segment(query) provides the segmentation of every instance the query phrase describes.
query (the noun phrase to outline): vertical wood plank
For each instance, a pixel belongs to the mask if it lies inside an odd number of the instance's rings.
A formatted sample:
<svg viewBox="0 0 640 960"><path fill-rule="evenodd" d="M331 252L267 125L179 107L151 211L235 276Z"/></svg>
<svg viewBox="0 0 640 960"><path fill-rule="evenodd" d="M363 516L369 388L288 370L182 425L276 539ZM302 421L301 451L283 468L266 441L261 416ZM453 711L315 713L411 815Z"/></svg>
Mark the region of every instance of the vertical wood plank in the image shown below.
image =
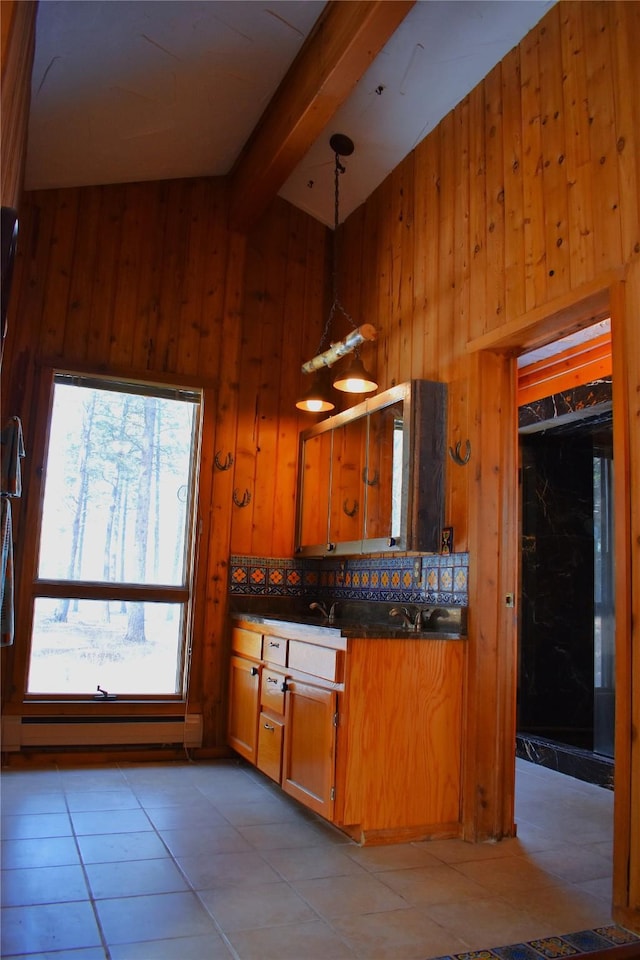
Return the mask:
<svg viewBox="0 0 640 960"><path fill-rule="evenodd" d="M629 90L640 90L640 59L637 48L637 39L640 35L640 3L617 2L607 5L610 23L612 79L616 122L616 144L619 178L622 257L625 262L640 252L640 172L638 162L640 151L640 99L629 95Z"/></svg>
<svg viewBox="0 0 640 960"><path fill-rule="evenodd" d="M470 300L472 307L470 319L470 337L476 337L486 330L486 255L486 236L487 222L486 199L486 161L484 135L484 88L480 85L469 95L470 149L470 168L471 172L470 193Z"/></svg>
<svg viewBox="0 0 640 960"><path fill-rule="evenodd" d="M73 268L74 253L76 249L76 234L78 218L79 194L77 190L59 192L55 209L55 220L51 239L50 266L46 273L44 299L48 306L47 310L43 311L42 326L39 341L39 348L43 356L54 357L63 354L65 323L68 309L71 279Z"/></svg>
<svg viewBox="0 0 640 960"><path fill-rule="evenodd" d="M486 275L486 329L493 329L501 323L505 313L504 290L505 237L504 206L503 120L502 109L502 78L500 64L485 79L485 117L486 171L487 194Z"/></svg>
<svg viewBox="0 0 640 960"><path fill-rule="evenodd" d="M18 209L21 197L31 89L31 77L35 45L35 30L37 3L27 0L8 2L2 2L2 38L0 128L1 159L0 170L0 192L3 205Z"/></svg>
<svg viewBox="0 0 640 960"><path fill-rule="evenodd" d="M437 302L438 306L437 342L439 378L448 381L451 376L455 335L455 328L457 320L454 316L455 267L454 244L455 198L454 153L455 146L453 113L448 113L438 128L439 169L438 178L438 186L440 213Z"/></svg>
<svg viewBox="0 0 640 960"><path fill-rule="evenodd" d="M525 311L525 282L523 244L524 220L523 203L523 156L521 99L520 49L516 47L502 60L503 144L503 167L505 231L504 293L505 309L505 321Z"/></svg>
<svg viewBox="0 0 640 960"><path fill-rule="evenodd" d="M122 234L122 226L126 190L121 184L101 190L100 205L100 225L96 238L96 255L93 268L90 307L90 315L87 319L89 327L85 357L86 361L99 367L104 368L109 352L114 314Z"/></svg>
<svg viewBox="0 0 640 960"><path fill-rule="evenodd" d="M560 21L560 10L556 5L540 27L539 61L540 69L541 139L543 171L545 216L545 239L547 278L547 297L559 296L568 290L571 284L567 186L565 160L566 156L564 129Z"/></svg>
<svg viewBox="0 0 640 960"><path fill-rule="evenodd" d="M533 29L520 46L521 56L522 122L523 154L524 224L525 301L526 309L530 309L545 300L547 289L546 281L545 214L550 215L544 208L543 165L541 134L541 118L539 59L539 31Z"/></svg>
<svg viewBox="0 0 640 960"><path fill-rule="evenodd" d="M595 271L605 271L621 262L622 249L619 188L612 77L610 62L610 26L607 10L608 4L599 0L590 5L589 16L586 21L585 46L587 77L586 93L589 107L590 137L593 177L593 199L595 250Z"/></svg>
<svg viewBox="0 0 640 960"><path fill-rule="evenodd" d="M578 3L561 4L561 29L563 89L563 104L565 131L568 223L571 280L573 286L578 286L592 276L594 271L594 240L592 198L592 172L589 131L589 112L586 94L586 69L584 53L584 32L582 14L582 4Z"/></svg>

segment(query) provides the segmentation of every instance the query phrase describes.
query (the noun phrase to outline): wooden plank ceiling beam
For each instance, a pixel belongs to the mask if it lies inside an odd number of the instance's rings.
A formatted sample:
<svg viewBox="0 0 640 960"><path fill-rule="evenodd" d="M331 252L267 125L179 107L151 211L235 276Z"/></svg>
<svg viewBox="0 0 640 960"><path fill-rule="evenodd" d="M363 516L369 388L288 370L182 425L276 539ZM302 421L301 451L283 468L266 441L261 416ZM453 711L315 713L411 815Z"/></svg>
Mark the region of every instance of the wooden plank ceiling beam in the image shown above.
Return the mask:
<svg viewBox="0 0 640 960"><path fill-rule="evenodd" d="M305 155L414 4L416 0L329 0L322 14L274 95L244 148L231 174L230 225L234 230L248 231L261 215L295 167Z"/></svg>

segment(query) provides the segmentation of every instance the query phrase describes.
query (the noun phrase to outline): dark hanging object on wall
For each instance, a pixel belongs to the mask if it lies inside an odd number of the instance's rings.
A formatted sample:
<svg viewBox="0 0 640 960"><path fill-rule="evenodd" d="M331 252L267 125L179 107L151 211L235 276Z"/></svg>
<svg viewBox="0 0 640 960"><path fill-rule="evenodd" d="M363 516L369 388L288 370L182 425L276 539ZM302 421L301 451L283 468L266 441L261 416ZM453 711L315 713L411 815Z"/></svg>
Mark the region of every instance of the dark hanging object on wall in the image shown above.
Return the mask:
<svg viewBox="0 0 640 960"><path fill-rule="evenodd" d="M18 220L17 211L13 208L2 206L1 211L0 235L1 241L1 291L0 328L2 332L2 350L6 333L6 319L10 295L18 232Z"/></svg>

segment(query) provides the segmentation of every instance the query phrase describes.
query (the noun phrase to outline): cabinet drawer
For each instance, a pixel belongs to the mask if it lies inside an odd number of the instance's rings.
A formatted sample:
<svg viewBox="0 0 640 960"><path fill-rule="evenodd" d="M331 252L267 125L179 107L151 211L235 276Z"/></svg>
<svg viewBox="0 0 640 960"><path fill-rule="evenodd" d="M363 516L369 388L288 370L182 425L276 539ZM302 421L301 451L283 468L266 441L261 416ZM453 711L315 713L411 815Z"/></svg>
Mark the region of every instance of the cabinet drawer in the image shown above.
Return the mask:
<svg viewBox="0 0 640 960"><path fill-rule="evenodd" d="M261 659L262 641L263 638L261 633L257 633L240 627L237 627L232 630L232 650L237 653L259 660Z"/></svg>
<svg viewBox="0 0 640 960"><path fill-rule="evenodd" d="M281 779L283 735L284 724L263 713L260 716L258 736L257 767L268 776L279 783Z"/></svg>
<svg viewBox="0 0 640 960"><path fill-rule="evenodd" d="M335 682L341 682L343 669L342 668L343 661L342 652L332 649L305 642L290 640L289 645L289 667Z"/></svg>
<svg viewBox="0 0 640 960"><path fill-rule="evenodd" d="M279 714L284 714L284 706L285 692L283 688L286 679L285 674L276 670L272 670L269 666L265 665L262 672L261 691L261 706L265 709L272 711Z"/></svg>
<svg viewBox="0 0 640 960"><path fill-rule="evenodd" d="M288 643L287 639L275 636L264 635L262 646L262 659L267 662L276 664L286 666L287 662L287 649Z"/></svg>

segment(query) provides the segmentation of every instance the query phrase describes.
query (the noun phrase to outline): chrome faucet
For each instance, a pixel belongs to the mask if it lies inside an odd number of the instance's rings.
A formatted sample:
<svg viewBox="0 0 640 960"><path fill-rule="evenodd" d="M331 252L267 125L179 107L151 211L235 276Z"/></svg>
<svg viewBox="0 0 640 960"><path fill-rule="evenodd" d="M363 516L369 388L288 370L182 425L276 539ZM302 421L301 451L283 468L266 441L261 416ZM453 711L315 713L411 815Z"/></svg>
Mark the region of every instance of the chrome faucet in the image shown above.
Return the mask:
<svg viewBox="0 0 640 960"><path fill-rule="evenodd" d="M333 623L335 618L336 602L332 603L328 612L325 605L323 602L312 602L309 607L310 610L319 610L329 623Z"/></svg>
<svg viewBox="0 0 640 960"><path fill-rule="evenodd" d="M415 614L413 620L411 614L407 607L393 607L389 612L389 616L393 617L398 616L402 617L403 622L407 628L416 631L420 631L422 624L422 610L419 609Z"/></svg>

